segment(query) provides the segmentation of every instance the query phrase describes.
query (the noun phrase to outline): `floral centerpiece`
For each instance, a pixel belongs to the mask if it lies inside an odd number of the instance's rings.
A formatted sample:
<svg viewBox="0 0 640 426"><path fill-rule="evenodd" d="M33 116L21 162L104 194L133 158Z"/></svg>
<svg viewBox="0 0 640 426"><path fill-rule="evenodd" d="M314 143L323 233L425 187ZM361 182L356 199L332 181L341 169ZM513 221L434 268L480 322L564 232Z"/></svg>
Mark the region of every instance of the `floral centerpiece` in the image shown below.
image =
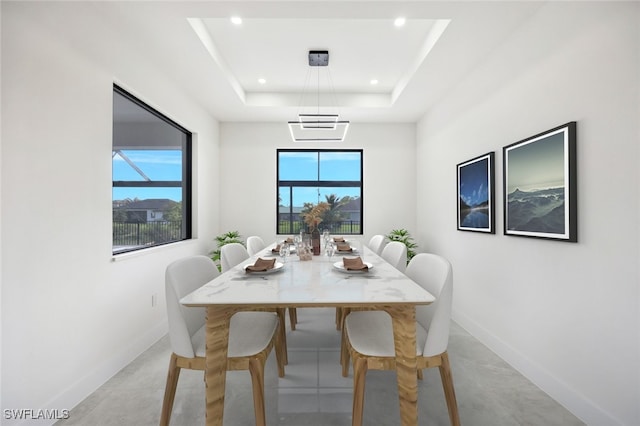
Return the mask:
<svg viewBox="0 0 640 426"><path fill-rule="evenodd" d="M323 221L322 217L325 212L330 209L330 205L324 202L320 202L315 205L309 205L310 209L303 215L304 220L308 227L311 233L312 250L314 255L320 255L320 234L318 229L318 225Z"/></svg>
<svg viewBox="0 0 640 426"><path fill-rule="evenodd" d="M320 202L317 204L309 206L309 210L303 214L304 221L308 227L309 231L317 230L320 223L322 222L324 213L330 209L330 205L325 202Z"/></svg>

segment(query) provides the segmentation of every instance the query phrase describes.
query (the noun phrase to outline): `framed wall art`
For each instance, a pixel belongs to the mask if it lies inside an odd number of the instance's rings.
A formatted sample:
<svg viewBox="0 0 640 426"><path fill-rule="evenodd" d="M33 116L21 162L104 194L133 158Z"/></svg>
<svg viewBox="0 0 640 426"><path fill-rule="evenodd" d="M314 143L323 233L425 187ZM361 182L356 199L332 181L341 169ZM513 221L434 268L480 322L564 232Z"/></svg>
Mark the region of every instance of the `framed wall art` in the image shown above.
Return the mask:
<svg viewBox="0 0 640 426"><path fill-rule="evenodd" d="M457 167L457 229L461 231L474 231L495 234L494 182L495 178L494 151L456 165Z"/></svg>
<svg viewBox="0 0 640 426"><path fill-rule="evenodd" d="M543 238L577 243L576 122L570 122L563 125L507 146L503 147L504 219L504 231L505 235Z"/></svg>

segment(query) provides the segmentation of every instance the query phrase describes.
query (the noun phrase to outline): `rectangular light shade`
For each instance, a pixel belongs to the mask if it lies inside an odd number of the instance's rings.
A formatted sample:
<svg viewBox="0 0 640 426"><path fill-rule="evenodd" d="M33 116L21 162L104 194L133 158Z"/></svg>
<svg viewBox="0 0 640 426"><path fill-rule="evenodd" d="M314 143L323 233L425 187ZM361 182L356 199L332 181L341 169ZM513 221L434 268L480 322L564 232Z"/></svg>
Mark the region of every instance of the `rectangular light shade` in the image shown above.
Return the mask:
<svg viewBox="0 0 640 426"><path fill-rule="evenodd" d="M338 115L334 114L299 114L299 121L289 121L288 123L291 136L293 141L298 142L327 141L343 141L346 135L350 121L340 121Z"/></svg>

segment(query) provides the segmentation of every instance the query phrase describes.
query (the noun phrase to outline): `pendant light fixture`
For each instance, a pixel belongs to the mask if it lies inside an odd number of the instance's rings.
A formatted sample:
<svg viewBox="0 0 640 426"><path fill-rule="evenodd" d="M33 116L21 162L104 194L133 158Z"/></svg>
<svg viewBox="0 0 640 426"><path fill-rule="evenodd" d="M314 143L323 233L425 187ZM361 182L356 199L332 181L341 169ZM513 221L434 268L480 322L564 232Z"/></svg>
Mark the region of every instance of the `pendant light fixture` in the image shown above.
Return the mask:
<svg viewBox="0 0 640 426"><path fill-rule="evenodd" d="M315 112L298 113L298 119L294 121L288 121L289 130L293 141L298 142L340 142L344 140L350 123L347 121L340 120L338 113L320 113L320 73L321 67L325 67L328 78L331 91L335 100L335 93L332 86L328 66L329 55L328 51L311 50L309 53L308 59L310 68L306 78L308 82L312 67L317 70L317 108ZM305 86L303 90L301 104L304 99L304 95L307 85L305 81Z"/></svg>

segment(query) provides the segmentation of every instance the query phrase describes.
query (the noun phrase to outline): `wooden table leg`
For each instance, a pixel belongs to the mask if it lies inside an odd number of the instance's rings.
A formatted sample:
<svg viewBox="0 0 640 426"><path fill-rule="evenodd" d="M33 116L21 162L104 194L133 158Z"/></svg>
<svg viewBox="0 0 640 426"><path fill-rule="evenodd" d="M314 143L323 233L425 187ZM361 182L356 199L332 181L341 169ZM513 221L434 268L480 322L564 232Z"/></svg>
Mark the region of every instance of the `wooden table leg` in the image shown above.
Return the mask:
<svg viewBox="0 0 640 426"><path fill-rule="evenodd" d="M415 306L411 305L405 305L403 306L393 306L385 309L392 317L396 355L396 363L397 381L400 407L401 425L406 426L418 426L417 411L417 374L416 351L416 329Z"/></svg>
<svg viewBox="0 0 640 426"><path fill-rule="evenodd" d="M206 337L205 383L206 389L206 426L222 426L223 422L225 388L230 318L235 313L234 309L223 306L213 305L207 308Z"/></svg>

